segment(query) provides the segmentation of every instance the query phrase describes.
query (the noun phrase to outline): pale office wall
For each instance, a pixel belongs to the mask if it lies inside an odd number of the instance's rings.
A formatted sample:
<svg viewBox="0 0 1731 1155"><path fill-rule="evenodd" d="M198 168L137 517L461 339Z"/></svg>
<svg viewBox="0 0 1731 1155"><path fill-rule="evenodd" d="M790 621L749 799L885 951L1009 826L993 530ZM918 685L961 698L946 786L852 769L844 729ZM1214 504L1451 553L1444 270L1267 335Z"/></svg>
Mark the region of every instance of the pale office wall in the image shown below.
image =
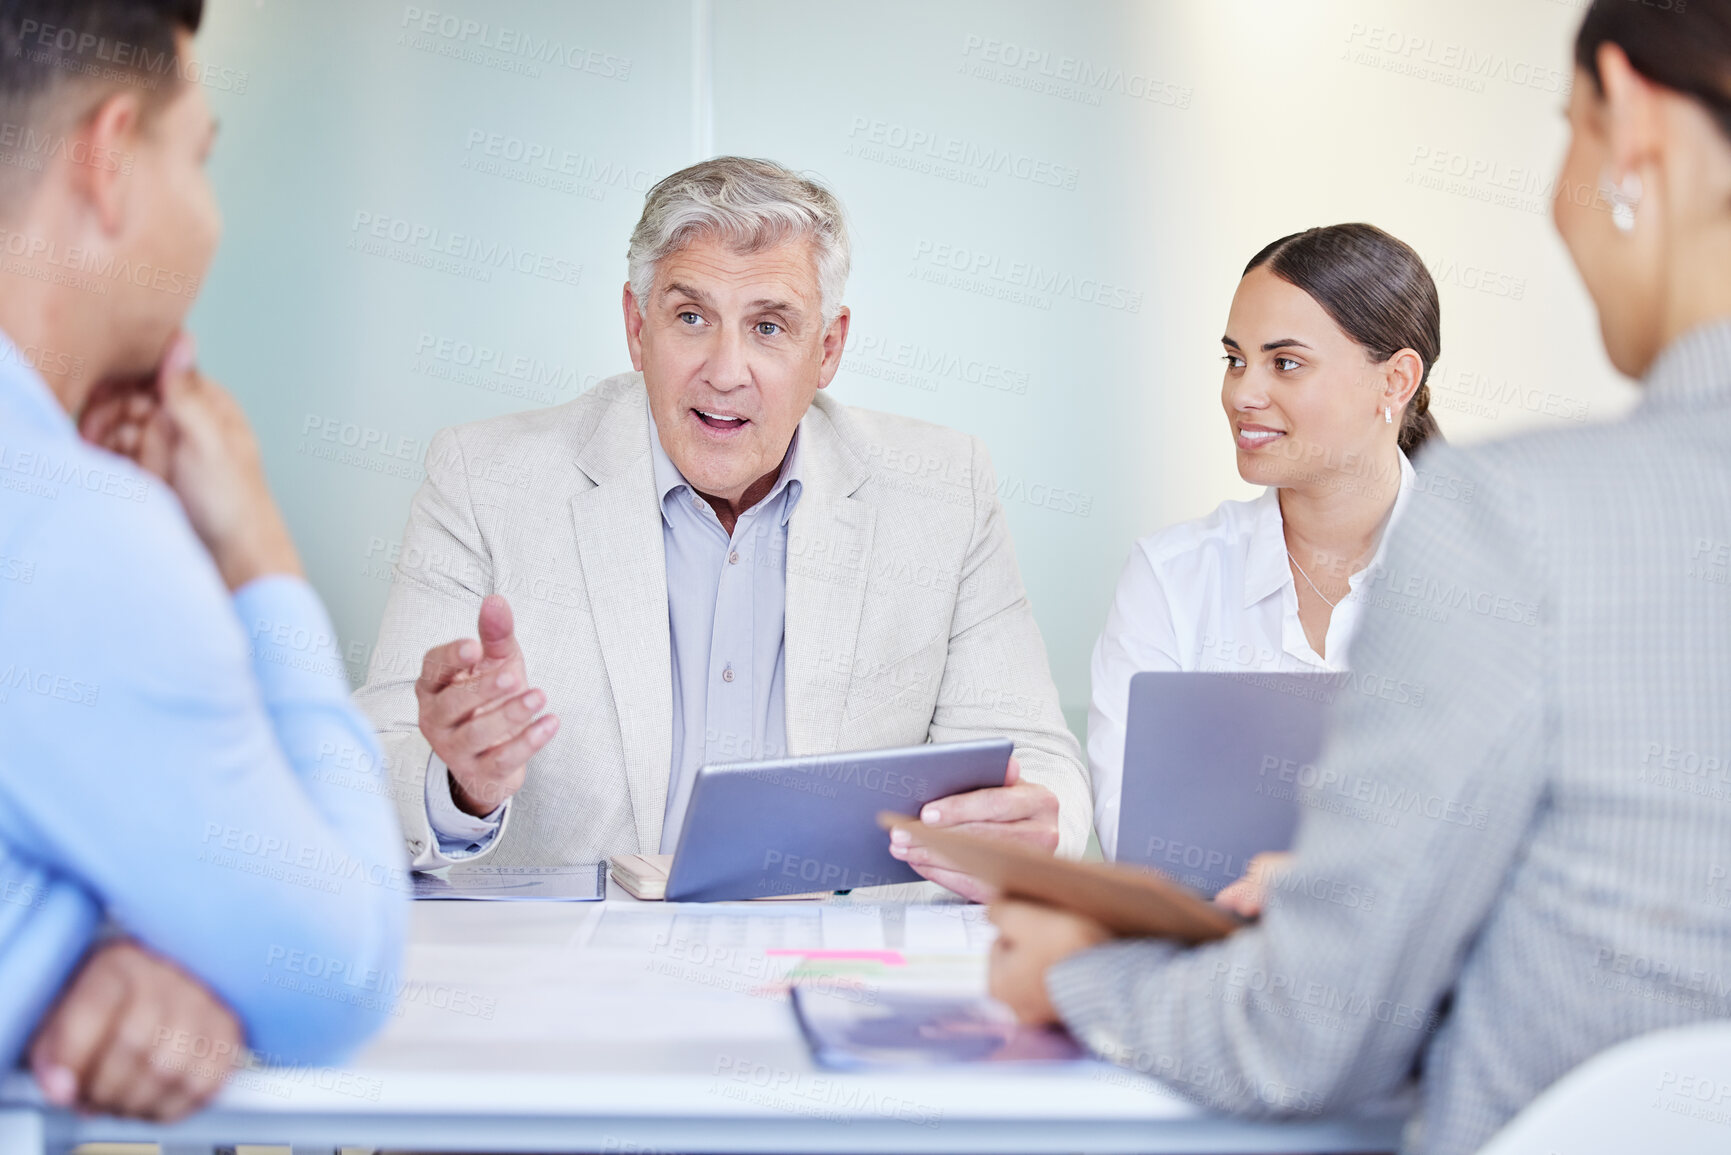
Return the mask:
<svg viewBox="0 0 1731 1155"><path fill-rule="evenodd" d="M271 475L358 676L373 640L396 542L430 434L452 423L569 399L596 378L628 368L617 305L626 237L648 182L711 151L765 155L824 176L848 204L855 234L854 339L833 390L845 400L964 428L987 441L1067 713L1078 726L1088 700L1087 656L1132 539L1251 491L1238 480L1218 401L1220 331L1240 267L1267 240L1314 223L1369 219L1416 245L1442 286L1445 355L1432 380L1444 432L1458 441L1617 415L1633 396L1605 365L1588 305L1548 224L1548 192L1563 142L1569 44L1582 5L1544 0L1213 0L1209 3L1006 2L837 4L766 0L614 4L214 0L202 48L212 62L245 74L245 90L211 92L225 129L213 168L229 231L194 319L208 367L237 390L259 427ZM552 278L487 264L500 245ZM523 44L560 46L555 62L511 53ZM529 163L485 155L493 147L549 158ZM430 270L438 245L469 254Z"/></svg>

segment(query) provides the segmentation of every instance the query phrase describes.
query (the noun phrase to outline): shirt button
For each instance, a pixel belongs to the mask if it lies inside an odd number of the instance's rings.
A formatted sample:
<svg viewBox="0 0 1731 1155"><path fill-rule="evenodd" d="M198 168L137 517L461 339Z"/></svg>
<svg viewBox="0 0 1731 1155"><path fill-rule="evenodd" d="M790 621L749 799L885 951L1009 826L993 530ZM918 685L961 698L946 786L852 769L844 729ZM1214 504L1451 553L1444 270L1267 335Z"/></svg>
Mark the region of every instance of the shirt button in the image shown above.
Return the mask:
<svg viewBox="0 0 1731 1155"><path fill-rule="evenodd" d="M727 683L731 683L734 679L734 673L730 665L727 665L722 673L722 680Z"/></svg>
<svg viewBox="0 0 1731 1155"><path fill-rule="evenodd" d="M728 561L730 565L739 563L739 554L737 550L734 550L729 552Z"/></svg>

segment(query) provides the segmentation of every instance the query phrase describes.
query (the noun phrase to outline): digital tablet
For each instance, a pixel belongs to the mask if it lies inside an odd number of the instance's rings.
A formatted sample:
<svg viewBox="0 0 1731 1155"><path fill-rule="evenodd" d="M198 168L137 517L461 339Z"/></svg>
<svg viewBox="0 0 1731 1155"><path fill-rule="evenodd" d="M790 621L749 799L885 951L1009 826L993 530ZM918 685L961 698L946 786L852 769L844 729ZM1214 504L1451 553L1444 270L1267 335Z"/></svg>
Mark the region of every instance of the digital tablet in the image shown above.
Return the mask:
<svg viewBox="0 0 1731 1155"><path fill-rule="evenodd" d="M706 765L698 771L666 884L668 901L738 900L816 891L830 891L920 881L920 875L888 852L888 839L875 820L881 810L916 816L926 803L955 794L1004 784L1013 744L1009 739L985 740L763 761Z"/></svg>

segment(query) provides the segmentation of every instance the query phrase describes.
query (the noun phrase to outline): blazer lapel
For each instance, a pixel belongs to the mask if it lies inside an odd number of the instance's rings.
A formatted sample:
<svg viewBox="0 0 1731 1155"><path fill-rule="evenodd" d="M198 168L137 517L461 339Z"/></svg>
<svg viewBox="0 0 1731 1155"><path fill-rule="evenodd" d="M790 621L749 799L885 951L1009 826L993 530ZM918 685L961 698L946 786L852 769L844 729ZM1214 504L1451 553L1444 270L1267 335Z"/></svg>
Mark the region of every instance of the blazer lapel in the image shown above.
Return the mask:
<svg viewBox="0 0 1731 1155"><path fill-rule="evenodd" d="M790 522L786 563L785 646L786 728L790 755L827 753L835 750L848 692L867 584L876 507L854 495L870 474L864 459L837 425L826 398L820 395L801 423L803 491Z"/></svg>
<svg viewBox="0 0 1731 1155"><path fill-rule="evenodd" d="M671 761L672 742L671 659L662 518L655 499L645 395L639 385L634 403L623 398L607 413L577 457L577 464L596 486L572 499L573 517L588 600L620 726L629 794L640 852L653 853L659 846Z"/></svg>

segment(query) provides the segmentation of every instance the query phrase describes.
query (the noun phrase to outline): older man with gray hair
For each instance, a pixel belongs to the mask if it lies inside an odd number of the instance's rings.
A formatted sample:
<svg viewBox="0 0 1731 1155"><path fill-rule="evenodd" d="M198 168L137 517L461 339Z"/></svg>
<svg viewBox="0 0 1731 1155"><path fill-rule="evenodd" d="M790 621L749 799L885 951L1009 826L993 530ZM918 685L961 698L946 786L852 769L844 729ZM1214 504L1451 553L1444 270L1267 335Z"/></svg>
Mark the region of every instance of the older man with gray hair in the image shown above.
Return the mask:
<svg viewBox="0 0 1731 1155"><path fill-rule="evenodd" d="M720 156L671 175L652 189L630 243L622 312L633 368L566 404L441 431L429 449L426 481L415 497L362 704L380 730L414 864L424 868L485 855L496 865L551 866L674 849L697 769L707 763L1005 736L1017 746L1005 784L928 804L925 818L1078 856L1087 839L1091 801L1078 746L1065 727L983 446L973 437L908 419L844 406L819 393L837 373L851 318L841 301L850 255L841 205L823 186L767 161ZM890 851L930 879L972 898L983 888L898 834Z"/></svg>

